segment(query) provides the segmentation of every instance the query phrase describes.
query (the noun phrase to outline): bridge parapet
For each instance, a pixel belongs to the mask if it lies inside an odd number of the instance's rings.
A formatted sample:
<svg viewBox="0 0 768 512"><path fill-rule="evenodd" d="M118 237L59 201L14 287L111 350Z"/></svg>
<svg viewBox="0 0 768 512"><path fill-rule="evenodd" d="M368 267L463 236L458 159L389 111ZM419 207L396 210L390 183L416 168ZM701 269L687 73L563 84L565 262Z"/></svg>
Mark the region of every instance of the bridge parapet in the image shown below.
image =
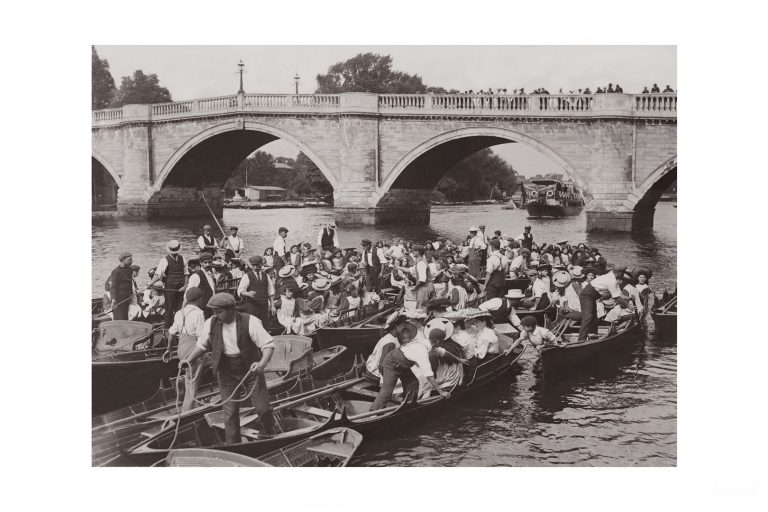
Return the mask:
<svg viewBox="0 0 768 512"><path fill-rule="evenodd" d="M92 127L110 126L133 121L169 120L240 112L298 114L344 113L364 107L361 113L385 115L436 115L502 117L578 117L595 118L614 117L675 119L677 115L677 94L652 94L532 95L398 94L347 93L343 94L243 94L156 104L141 107L147 112L137 110L135 105L127 105L121 109L100 110L92 112ZM123 110L127 108L131 109L130 116Z"/></svg>

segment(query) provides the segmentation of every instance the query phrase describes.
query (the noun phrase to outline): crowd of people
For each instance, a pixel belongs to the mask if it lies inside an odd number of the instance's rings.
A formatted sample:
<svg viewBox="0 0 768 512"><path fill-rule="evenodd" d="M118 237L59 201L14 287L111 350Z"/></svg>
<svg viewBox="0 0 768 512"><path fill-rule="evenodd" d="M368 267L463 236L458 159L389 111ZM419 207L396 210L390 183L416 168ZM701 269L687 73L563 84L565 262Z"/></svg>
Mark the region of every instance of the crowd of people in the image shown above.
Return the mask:
<svg viewBox="0 0 768 512"><path fill-rule="evenodd" d="M528 94L537 95L547 95L552 94L544 87L537 88L530 92L526 92L524 87L512 89L510 93L507 88L496 88L495 93L493 88L475 91L471 89L463 91L459 94L472 95L524 95ZM594 94L611 93L624 93L623 88L618 84L609 83L607 86L599 86L595 89ZM677 92L667 84L663 92L655 82L649 91L647 85L643 89L642 94L663 93L672 93ZM589 87L572 90L568 90L567 94L589 95L594 93ZM558 94L566 94L562 88L560 88Z"/></svg>
<svg viewBox="0 0 768 512"><path fill-rule="evenodd" d="M184 371L185 395L182 410L191 410L203 367L217 368L222 397L230 395L240 381L247 380L251 404L262 417L265 436L275 431L263 372L271 357L275 344L267 327L277 322L284 333L309 334L323 326L334 326L350 315L369 316L383 307L388 299L404 306L385 321L386 332L367 360L367 370L380 379L381 387L371 409L383 408L400 381L403 392L430 393L432 389L445 396L463 381L464 373L502 350L490 312L478 302L500 307L520 341L538 348L563 341L525 312L556 308L563 318L580 322L579 341L597 333L598 320L617 321L643 311L654 295L649 288L650 270L642 268L610 267L598 248L579 243L536 243L529 225L519 234L490 233L484 225L469 227L467 235L458 241L440 237L419 243L403 240L360 240L360 247L340 248L338 228L330 222L318 232L315 247L309 241L289 242L289 230L281 226L272 245L259 254L246 257L246 245L233 226L222 240L212 235L211 226L203 227L194 255L183 257L181 242L169 240L166 253L148 273L149 281L143 289L138 284L140 267L133 265L130 251L119 254L120 263L106 281L104 302L108 317L119 321L150 315L162 315L170 346L177 346ZM225 405L225 437L227 443L236 443L239 435L238 404ZM526 291L508 288L508 279L520 279ZM442 312L424 325L429 313Z"/></svg>

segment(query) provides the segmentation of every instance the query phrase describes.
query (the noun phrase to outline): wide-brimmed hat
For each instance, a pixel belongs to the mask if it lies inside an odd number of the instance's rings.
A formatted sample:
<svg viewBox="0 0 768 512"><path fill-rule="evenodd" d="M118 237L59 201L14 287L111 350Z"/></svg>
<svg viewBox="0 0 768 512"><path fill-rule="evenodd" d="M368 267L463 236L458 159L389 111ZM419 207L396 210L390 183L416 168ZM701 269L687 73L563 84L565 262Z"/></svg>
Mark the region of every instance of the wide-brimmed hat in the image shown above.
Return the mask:
<svg viewBox="0 0 768 512"><path fill-rule="evenodd" d="M653 273L651 270L645 267L636 267L632 272L632 279L636 281L640 274L642 274L646 275L646 278L649 279L652 277Z"/></svg>
<svg viewBox="0 0 768 512"><path fill-rule="evenodd" d="M227 267L227 264L222 260L217 260L212 263L212 267L214 268L223 269Z"/></svg>
<svg viewBox="0 0 768 512"><path fill-rule="evenodd" d="M566 271L561 270L556 272L552 277L552 281L555 286L561 288L565 287L569 285L572 279L571 275Z"/></svg>
<svg viewBox="0 0 768 512"><path fill-rule="evenodd" d="M424 327L424 334L427 339L429 338L429 332L433 329L439 329L445 332L445 339L450 339L454 332L454 327L453 322L446 318L434 318L428 321Z"/></svg>
<svg viewBox="0 0 768 512"><path fill-rule="evenodd" d="M469 230L467 231L471 232L475 232L480 230L478 228L474 226L470 226Z"/></svg>
<svg viewBox="0 0 768 512"><path fill-rule="evenodd" d="M494 311L499 309L503 304L502 298L495 297L482 303L477 308L484 311Z"/></svg>
<svg viewBox="0 0 768 512"><path fill-rule="evenodd" d="M177 240L172 240L168 242L167 247L168 252L172 254L175 254L179 252L181 248L181 243Z"/></svg>
<svg viewBox="0 0 768 512"><path fill-rule="evenodd" d="M580 266L573 266L569 268L571 276L574 279L581 279L585 277L584 269Z"/></svg>
<svg viewBox="0 0 768 512"><path fill-rule="evenodd" d="M341 276L331 275L329 278L331 286L333 286L340 283L343 279Z"/></svg>
<svg viewBox="0 0 768 512"><path fill-rule="evenodd" d="M277 274L281 277L287 277L291 275L295 272L295 267L292 265L286 265L282 267L281 267Z"/></svg>
<svg viewBox="0 0 768 512"><path fill-rule="evenodd" d="M312 288L317 291L325 291L331 288L331 283L328 279L324 278L318 278L312 282Z"/></svg>
<svg viewBox="0 0 768 512"><path fill-rule="evenodd" d="M525 296L522 290L516 289L510 289L505 296L506 298L515 299L520 299L525 298Z"/></svg>

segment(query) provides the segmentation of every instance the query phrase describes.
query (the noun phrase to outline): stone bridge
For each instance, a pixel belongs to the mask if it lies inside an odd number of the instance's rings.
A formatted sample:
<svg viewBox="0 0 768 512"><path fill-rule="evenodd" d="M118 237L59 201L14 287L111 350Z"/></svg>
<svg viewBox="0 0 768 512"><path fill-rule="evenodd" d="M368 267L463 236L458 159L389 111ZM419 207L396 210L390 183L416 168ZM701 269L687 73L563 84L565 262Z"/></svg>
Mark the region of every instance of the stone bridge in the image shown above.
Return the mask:
<svg viewBox="0 0 768 512"><path fill-rule="evenodd" d="M662 192L677 179L676 146L677 98L675 94L517 95L394 95L358 93L331 95L240 94L231 96L149 105L127 105L119 109L93 111L92 157L94 170L109 173L118 187L117 206L120 216L159 217L208 216L201 193L219 216L223 211L222 186L240 162L256 149L278 138L292 142L316 164L334 188L335 219L341 224L429 223L430 193L451 166L479 149L510 142L528 145L553 160L586 192L587 230L628 230L652 227L654 207Z"/></svg>

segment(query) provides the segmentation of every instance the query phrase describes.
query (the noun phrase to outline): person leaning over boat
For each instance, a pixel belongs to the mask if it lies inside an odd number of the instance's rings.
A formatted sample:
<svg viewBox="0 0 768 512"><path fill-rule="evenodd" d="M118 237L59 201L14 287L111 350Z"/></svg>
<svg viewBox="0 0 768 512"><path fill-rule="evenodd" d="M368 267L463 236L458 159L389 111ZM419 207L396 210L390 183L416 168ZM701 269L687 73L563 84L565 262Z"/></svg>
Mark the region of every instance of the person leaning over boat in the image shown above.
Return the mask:
<svg viewBox="0 0 768 512"><path fill-rule="evenodd" d="M176 240L171 240L167 245L168 254L160 260L155 270L155 274L150 282L149 286L154 285L158 281L163 281L164 285L163 296L164 294L165 310L164 321L166 330L172 325L175 313L181 308L183 300L183 294L186 289L188 278L188 270L184 257L180 254L181 244Z"/></svg>
<svg viewBox="0 0 768 512"><path fill-rule="evenodd" d="M626 275L626 267L622 266L617 266L603 275L597 277L584 286L579 296L582 315L579 335L578 340L583 341L587 340L589 334L596 334L598 329L597 302L603 293L609 294L618 304L625 308L628 306L628 300L622 296L620 285L621 281Z"/></svg>
<svg viewBox="0 0 768 512"><path fill-rule="evenodd" d="M264 262L264 257L257 255L249 257L250 270L244 274L239 283L238 288L238 295L245 298L246 312L250 315L257 317L263 323L267 321L269 311L274 315L276 311L274 303L275 289L275 284L271 277L262 269Z"/></svg>
<svg viewBox="0 0 768 512"><path fill-rule="evenodd" d="M216 293L206 305L213 310L213 316L206 320L195 347L189 355L179 363L187 367L206 352L211 351L211 364L217 375L223 406L225 429L225 443L229 445L241 442L240 430L239 401L229 400L242 380L242 389L250 392L248 401L258 415L263 429L261 435L268 437L275 433L275 422L270 403L264 372L272 356L275 346L272 336L265 330L259 319L247 314L236 312L234 297L227 293Z"/></svg>
<svg viewBox="0 0 768 512"><path fill-rule="evenodd" d="M175 314L173 325L169 329L169 347L173 347L178 338L178 356L180 360L184 360L191 354L195 347L199 336L202 332L205 324L205 319L202 308L205 298L204 293L199 287L190 287L185 294L185 306ZM211 366L204 356L192 362L184 375L184 397L181 410L185 412L195 407L195 396L204 366Z"/></svg>
<svg viewBox="0 0 768 512"><path fill-rule="evenodd" d="M488 256L486 269L485 290L486 299L499 298L503 297L505 293L505 271L504 264L500 250L501 244L498 239L493 239L488 243L492 253Z"/></svg>
<svg viewBox="0 0 768 512"><path fill-rule="evenodd" d="M429 353L432 348L430 341L419 335L420 329L419 323L409 319L404 324L400 332L399 339L401 346L393 350L385 357L382 367L383 382L379 392L371 407L371 411L380 410L391 397L397 381L401 381L403 385L403 396L407 397L409 393L418 391L418 381L411 368L416 365L432 387L444 398L448 398L450 394L442 390L437 383L434 377L429 359Z"/></svg>
<svg viewBox="0 0 768 512"><path fill-rule="evenodd" d="M385 334L377 343L366 361L366 367L367 371L379 379L381 385L383 381L383 366L385 357L393 350L400 347L399 337L401 336L402 327L408 318L400 312L396 311L386 319L384 327Z"/></svg>
<svg viewBox="0 0 768 512"><path fill-rule="evenodd" d="M549 345L564 346L565 344L560 341L550 330L543 327L538 326L535 317L529 315L524 317L520 321L521 325L520 327L521 333L518 342L527 340L534 348L539 349Z"/></svg>
<svg viewBox="0 0 768 512"><path fill-rule="evenodd" d="M132 254L126 251L120 254L119 258L120 264L113 270L109 279L112 316L113 320L128 320L129 310L132 301L131 298L134 294L133 284L132 259Z"/></svg>
<svg viewBox="0 0 768 512"><path fill-rule="evenodd" d="M585 276L582 267L574 266L570 268L571 281L565 289L564 305L560 311L561 315L568 319L577 321L581 321L581 308L579 295L582 289Z"/></svg>
<svg viewBox="0 0 768 512"><path fill-rule="evenodd" d="M532 296L521 301L521 306L532 311L543 309L549 306L549 287L547 270L547 266L543 266L537 270L529 270L528 276L532 281L531 290L532 288Z"/></svg>

